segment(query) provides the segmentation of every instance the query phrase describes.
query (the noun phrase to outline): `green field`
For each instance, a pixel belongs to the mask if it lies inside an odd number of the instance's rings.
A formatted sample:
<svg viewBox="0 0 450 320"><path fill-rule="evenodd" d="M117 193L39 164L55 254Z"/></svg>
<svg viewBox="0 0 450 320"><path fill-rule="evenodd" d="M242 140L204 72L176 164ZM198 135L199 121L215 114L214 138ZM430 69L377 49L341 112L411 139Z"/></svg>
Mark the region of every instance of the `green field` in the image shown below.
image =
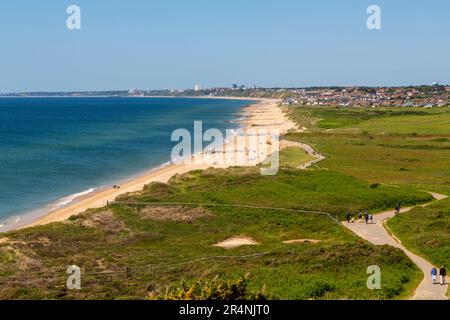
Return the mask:
<svg viewBox="0 0 450 320"><path fill-rule="evenodd" d="M341 172L372 183L381 183L393 185L408 185L427 190L450 194L450 126L450 110L441 108L429 110L425 109L413 110L398 109L394 110L378 109L371 110L351 109L343 109L332 107L319 107L317 108L298 108L293 111L293 118L309 119L309 129L307 133L292 133L287 136L288 139L310 143L328 158L319 167Z"/></svg>
<svg viewBox="0 0 450 320"><path fill-rule="evenodd" d="M298 168L301 164L306 163L315 159L314 157L307 154L303 149L299 148L289 147L284 150L280 155L280 165L283 167L294 168Z"/></svg>

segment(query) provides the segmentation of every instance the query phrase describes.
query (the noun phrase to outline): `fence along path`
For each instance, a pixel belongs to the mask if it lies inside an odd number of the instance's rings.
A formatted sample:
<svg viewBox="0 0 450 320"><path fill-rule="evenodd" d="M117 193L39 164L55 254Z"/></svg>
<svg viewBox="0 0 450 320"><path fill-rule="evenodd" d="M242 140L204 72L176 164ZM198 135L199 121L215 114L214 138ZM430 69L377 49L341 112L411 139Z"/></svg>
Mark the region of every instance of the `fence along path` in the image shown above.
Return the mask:
<svg viewBox="0 0 450 320"><path fill-rule="evenodd" d="M171 203L163 202L148 202L118 201L113 202L109 202L108 205L112 205L117 204L117 205L140 206L193 206L216 207L226 207L237 208L252 209L267 210L282 211L294 213L299 213L315 215L324 215L328 217L333 221L340 225L341 223L338 219L328 212L318 211L313 211L297 209L289 208L272 207L260 206L249 205L233 204L223 204L201 203L193 203L185 202L187 203L177 202L169 202Z"/></svg>
<svg viewBox="0 0 450 320"><path fill-rule="evenodd" d="M157 265L129 266L125 266L116 270L99 272L82 272L81 277L98 277L105 276L122 275L126 278L128 278L139 275L154 274L159 270L165 270L173 268L180 267L195 263L213 260L243 260L255 258L258 258L272 254L272 251L239 256L217 256L203 257L196 259L179 262L171 264ZM9 282L26 282L27 280L40 279L44 281L47 279L51 280L53 279L66 278L70 275L65 272L56 272L54 273L50 273L37 275L6 277L0 277L0 283Z"/></svg>

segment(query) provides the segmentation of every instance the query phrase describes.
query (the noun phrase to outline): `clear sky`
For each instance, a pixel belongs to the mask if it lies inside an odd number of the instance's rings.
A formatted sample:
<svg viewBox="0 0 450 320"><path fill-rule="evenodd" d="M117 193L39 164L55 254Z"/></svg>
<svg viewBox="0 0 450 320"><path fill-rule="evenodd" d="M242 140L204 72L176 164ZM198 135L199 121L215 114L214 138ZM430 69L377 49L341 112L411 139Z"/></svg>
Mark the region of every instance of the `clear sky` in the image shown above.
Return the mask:
<svg viewBox="0 0 450 320"><path fill-rule="evenodd" d="M147 89L181 88L192 87L198 82L206 86L229 86L233 83L266 86L367 85L394 85L443 83L450 84L450 1L446 0L276 0L72 0L0 1L0 92L94 90L138 88ZM370 31L366 28L367 7L372 4L380 5L382 12L382 29ZM81 7L81 30L67 30L66 25L66 9L71 3Z"/></svg>

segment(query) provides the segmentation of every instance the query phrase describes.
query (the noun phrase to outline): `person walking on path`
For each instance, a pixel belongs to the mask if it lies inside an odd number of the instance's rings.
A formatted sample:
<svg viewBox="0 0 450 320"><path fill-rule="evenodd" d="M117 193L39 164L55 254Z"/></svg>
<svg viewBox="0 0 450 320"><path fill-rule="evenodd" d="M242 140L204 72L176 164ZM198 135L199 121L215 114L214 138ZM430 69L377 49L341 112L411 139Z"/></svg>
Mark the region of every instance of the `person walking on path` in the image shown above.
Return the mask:
<svg viewBox="0 0 450 320"><path fill-rule="evenodd" d="M351 219L351 215L349 211L347 210L346 216L347 222L348 223L350 223Z"/></svg>
<svg viewBox="0 0 450 320"><path fill-rule="evenodd" d="M369 219L370 217L371 224L373 224L373 214L370 214Z"/></svg>
<svg viewBox="0 0 450 320"><path fill-rule="evenodd" d="M437 270L434 266L431 271L432 281L432 283L434 286L437 282L436 283L438 271Z"/></svg>
<svg viewBox="0 0 450 320"><path fill-rule="evenodd" d="M368 224L369 218L369 213L368 215L367 210L364 215L365 223L366 224Z"/></svg>
<svg viewBox="0 0 450 320"><path fill-rule="evenodd" d="M439 273L441 282L441 285L445 285L445 283L447 272L444 266L442 266Z"/></svg>
<svg viewBox="0 0 450 320"><path fill-rule="evenodd" d="M358 214L358 218L361 222L362 216L362 212L359 212Z"/></svg>
<svg viewBox="0 0 450 320"><path fill-rule="evenodd" d="M401 209L400 203L397 203L396 207L395 208L397 214L399 214Z"/></svg>

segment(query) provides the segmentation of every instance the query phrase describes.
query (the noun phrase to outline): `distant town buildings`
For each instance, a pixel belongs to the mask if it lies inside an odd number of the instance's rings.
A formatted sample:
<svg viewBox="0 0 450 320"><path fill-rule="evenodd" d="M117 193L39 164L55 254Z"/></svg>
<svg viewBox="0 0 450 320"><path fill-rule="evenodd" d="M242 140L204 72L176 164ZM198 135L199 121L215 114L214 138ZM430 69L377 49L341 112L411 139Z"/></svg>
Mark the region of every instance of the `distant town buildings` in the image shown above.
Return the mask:
<svg viewBox="0 0 450 320"><path fill-rule="evenodd" d="M200 84L196 84L193 89L140 90L135 88L122 91L98 91L76 92L33 92L11 93L0 93L0 96L20 97L28 96L134 96L213 96L217 97L226 96L282 99L284 105L300 105L315 106L326 105L360 107L425 107L429 108L436 107L450 106L450 86L437 83L438 82L429 85L394 87L320 87L298 88L264 88L253 86L248 88L244 85L234 84L230 87L205 88Z"/></svg>
<svg viewBox="0 0 450 320"><path fill-rule="evenodd" d="M144 95L144 91L138 90L140 89L132 88L134 89L129 89L128 92L128 96L142 96Z"/></svg>
<svg viewBox="0 0 450 320"><path fill-rule="evenodd" d="M289 97L284 100L284 104L298 104L314 106L315 105L331 105L361 107L381 106L390 107L435 107L450 106L450 87L440 85L435 83L431 86L403 87L380 87L374 88L370 87L350 87L344 88L340 87L320 88L289 89Z"/></svg>

